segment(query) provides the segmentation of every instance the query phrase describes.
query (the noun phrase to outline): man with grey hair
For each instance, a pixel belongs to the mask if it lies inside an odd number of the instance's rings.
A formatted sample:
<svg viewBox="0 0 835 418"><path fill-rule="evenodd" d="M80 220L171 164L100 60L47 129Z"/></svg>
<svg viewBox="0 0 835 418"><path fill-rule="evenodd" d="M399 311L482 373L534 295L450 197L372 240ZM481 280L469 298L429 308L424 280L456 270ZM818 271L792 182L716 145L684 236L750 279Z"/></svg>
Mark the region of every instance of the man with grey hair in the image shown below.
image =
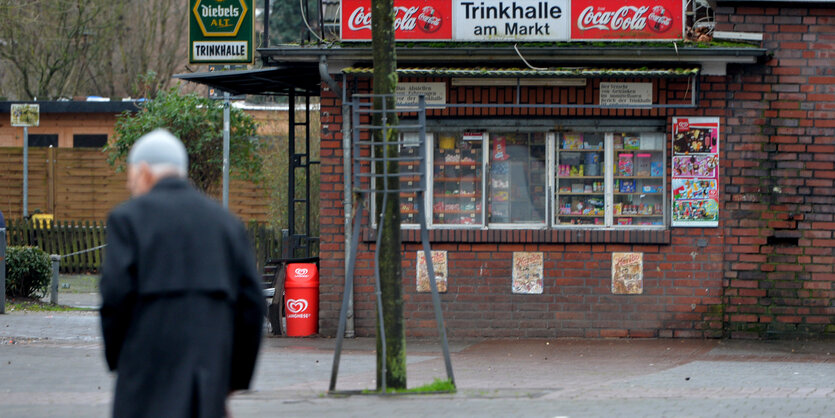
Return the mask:
<svg viewBox="0 0 835 418"><path fill-rule="evenodd" d="M128 187L133 198L111 211L107 224L107 245L100 286L102 295L101 318L107 365L118 374L112 411L115 417L221 417L225 415L226 397L233 391L249 388L260 343L264 314L264 301L251 247L241 222L216 203L192 187L187 180L187 153L182 143L166 130L159 129L140 137L128 155Z"/></svg>

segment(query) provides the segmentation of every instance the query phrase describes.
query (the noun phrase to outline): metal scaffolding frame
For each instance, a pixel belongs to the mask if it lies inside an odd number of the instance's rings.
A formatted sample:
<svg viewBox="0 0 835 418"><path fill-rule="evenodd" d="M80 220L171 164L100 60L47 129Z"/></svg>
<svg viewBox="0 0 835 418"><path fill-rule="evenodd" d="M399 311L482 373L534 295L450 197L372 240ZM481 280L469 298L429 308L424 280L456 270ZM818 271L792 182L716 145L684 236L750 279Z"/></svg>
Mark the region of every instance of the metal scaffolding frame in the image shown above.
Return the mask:
<svg viewBox="0 0 835 418"><path fill-rule="evenodd" d="M422 246L425 257L434 310L448 378L454 385L454 378L433 263L431 255L424 205L424 194L427 188L425 160L426 156L426 111L425 96L419 95L417 105L401 105L391 109L387 108L385 99L395 97L392 95L354 95L351 102L352 138L353 193L355 198L353 209L350 253L346 261L347 265L342 305L340 313L329 392L335 393L348 309L353 291L354 270L357 258L357 249L361 232L364 202L377 193L382 193L384 208L391 194L398 198L401 192L416 193ZM382 310L379 258L381 234L377 233L374 256L375 291L380 333L382 358L386 359L386 345L384 321ZM389 156L387 152L375 152L375 147L402 146L417 147L418 155L402 156ZM398 138L392 142L387 134L392 129L418 130L418 143ZM417 122L406 125L389 125L389 117L400 113L417 114ZM414 162L418 170L405 173L388 171L388 162ZM419 177L417 181L406 187L400 181L397 189L389 189L387 179L405 177ZM361 132L376 131L383 131L384 142L361 140ZM363 124L361 117L377 114L381 115L381 125ZM381 390L386 391L385 371L385 359L383 363ZM382 109L373 109L373 99L381 99ZM384 227L382 213L377 224L378 232ZM375 180L382 180L383 190L375 189ZM375 170L377 165L382 165L383 173Z"/></svg>

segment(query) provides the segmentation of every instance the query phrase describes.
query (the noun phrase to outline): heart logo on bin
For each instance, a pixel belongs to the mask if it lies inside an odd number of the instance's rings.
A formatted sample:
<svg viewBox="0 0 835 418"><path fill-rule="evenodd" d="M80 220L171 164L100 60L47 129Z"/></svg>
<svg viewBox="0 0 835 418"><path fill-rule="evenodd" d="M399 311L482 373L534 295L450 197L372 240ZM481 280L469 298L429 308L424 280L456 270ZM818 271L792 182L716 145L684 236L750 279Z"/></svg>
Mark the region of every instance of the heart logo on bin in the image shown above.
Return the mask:
<svg viewBox="0 0 835 418"><path fill-rule="evenodd" d="M297 276L301 276L303 277L307 275L309 271L307 268L296 268L294 271Z"/></svg>
<svg viewBox="0 0 835 418"><path fill-rule="evenodd" d="M286 308L292 313L298 313L302 312L306 310L308 306L307 300L303 299L288 299L286 302Z"/></svg>

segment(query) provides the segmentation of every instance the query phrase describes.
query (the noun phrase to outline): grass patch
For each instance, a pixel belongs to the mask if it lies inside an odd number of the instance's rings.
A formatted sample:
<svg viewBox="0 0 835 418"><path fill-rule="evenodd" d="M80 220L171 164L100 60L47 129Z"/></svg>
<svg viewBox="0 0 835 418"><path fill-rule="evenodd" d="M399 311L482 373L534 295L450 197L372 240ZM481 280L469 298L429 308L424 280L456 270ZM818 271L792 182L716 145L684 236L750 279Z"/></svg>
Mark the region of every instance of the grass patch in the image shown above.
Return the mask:
<svg viewBox="0 0 835 418"><path fill-rule="evenodd" d="M388 388L386 392L388 394L419 394L442 393L456 393L456 386L448 379L436 379L433 382L419 387L403 389L396 389ZM380 394L380 391L372 390L364 390L362 394Z"/></svg>
<svg viewBox="0 0 835 418"><path fill-rule="evenodd" d="M53 304L32 299L12 298L6 300L6 313L17 312L56 312L79 311L87 311L88 309L79 308L62 305Z"/></svg>

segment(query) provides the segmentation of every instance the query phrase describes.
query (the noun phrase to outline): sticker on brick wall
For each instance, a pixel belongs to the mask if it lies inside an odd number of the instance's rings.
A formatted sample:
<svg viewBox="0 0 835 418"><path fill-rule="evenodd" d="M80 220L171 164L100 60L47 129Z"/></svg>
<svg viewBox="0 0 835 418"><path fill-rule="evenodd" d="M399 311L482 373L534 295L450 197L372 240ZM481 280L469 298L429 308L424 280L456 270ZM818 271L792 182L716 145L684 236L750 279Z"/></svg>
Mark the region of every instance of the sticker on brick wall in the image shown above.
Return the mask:
<svg viewBox="0 0 835 418"><path fill-rule="evenodd" d="M612 294L642 294L643 290L643 272L642 259L643 253L617 253L612 253Z"/></svg>
<svg viewBox="0 0 835 418"><path fill-rule="evenodd" d="M447 265L447 251L431 251L436 284L438 292L447 292L447 287L448 268ZM424 252L422 251L417 251L417 292L431 292L431 285L428 279L428 275Z"/></svg>
<svg viewBox="0 0 835 418"><path fill-rule="evenodd" d="M672 214L671 225L675 227L718 227L719 213L718 180L719 170L719 149L720 127L718 118L708 117L680 118L680 116L673 119L673 145L671 187L672 193Z"/></svg>
<svg viewBox="0 0 835 418"><path fill-rule="evenodd" d="M513 252L512 288L512 293L517 294L539 294L543 293L543 253L539 252Z"/></svg>

